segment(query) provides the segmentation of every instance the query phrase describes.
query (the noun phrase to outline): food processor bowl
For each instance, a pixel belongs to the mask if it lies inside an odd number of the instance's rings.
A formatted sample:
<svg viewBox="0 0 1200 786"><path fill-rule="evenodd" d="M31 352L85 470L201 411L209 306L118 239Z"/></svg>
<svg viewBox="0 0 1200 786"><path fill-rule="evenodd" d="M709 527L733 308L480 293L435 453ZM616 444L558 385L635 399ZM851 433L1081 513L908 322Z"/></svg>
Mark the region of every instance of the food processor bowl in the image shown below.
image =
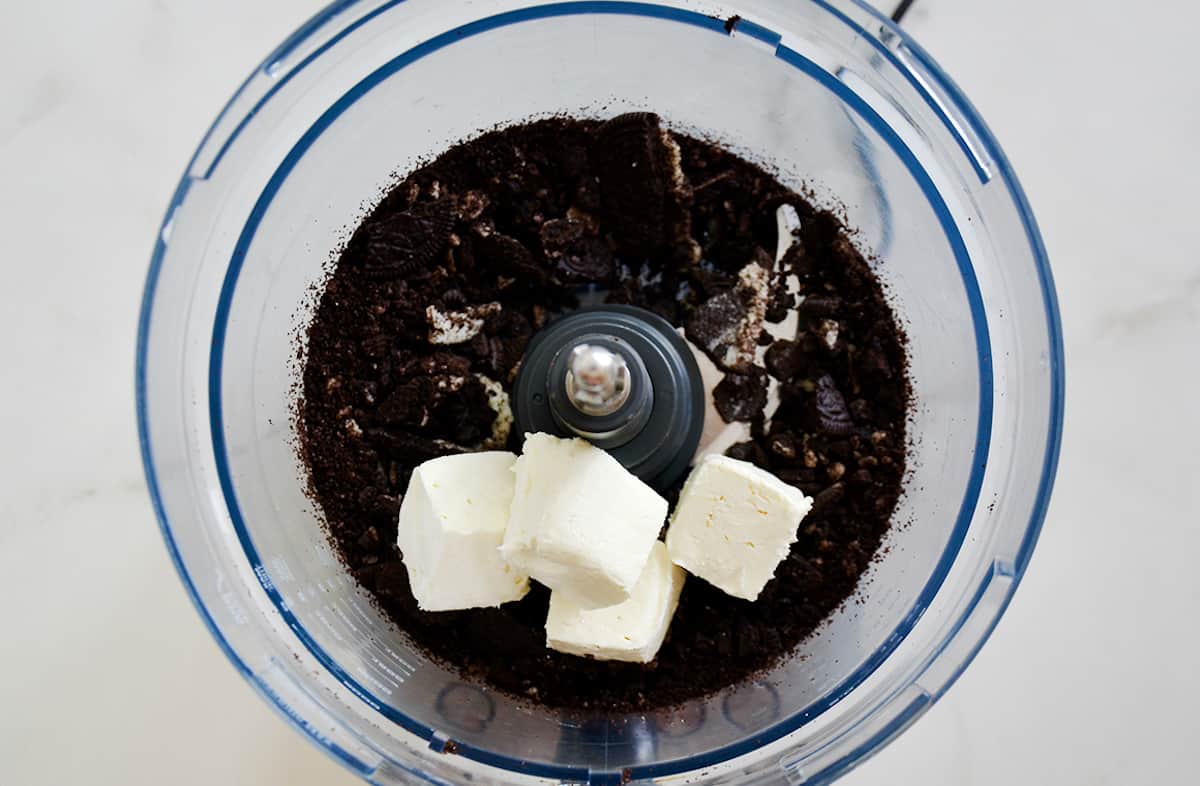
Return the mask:
<svg viewBox="0 0 1200 786"><path fill-rule="evenodd" d="M233 664L287 719L338 760L373 783L606 783L666 779L719 783L824 783L896 736L947 689L987 638L1021 578L1042 522L1057 460L1063 398L1061 338L1050 272L1032 215L1003 153L968 102L918 45L870 8L853 0L588 2L362 0L335 3L286 40L242 85L201 143L168 208L147 279L137 349L137 408L148 484L170 553L205 622ZM305 329L331 261L357 223L396 178L460 140L497 126L557 114L603 117L640 109L656 111L672 129L713 139L841 211L871 261L908 336L913 394L906 489L880 553L853 596L783 664L752 681L673 709L616 716L571 714L534 706L470 681L423 657L379 611L338 560L306 491L292 416Z"/></svg>

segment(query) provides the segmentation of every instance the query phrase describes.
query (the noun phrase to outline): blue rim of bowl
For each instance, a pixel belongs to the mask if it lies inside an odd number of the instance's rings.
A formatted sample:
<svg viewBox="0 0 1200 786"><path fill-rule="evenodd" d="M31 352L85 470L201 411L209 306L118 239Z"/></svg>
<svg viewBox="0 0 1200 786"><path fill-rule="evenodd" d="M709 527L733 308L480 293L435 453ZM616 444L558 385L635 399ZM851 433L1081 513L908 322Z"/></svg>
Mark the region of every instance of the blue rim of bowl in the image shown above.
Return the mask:
<svg viewBox="0 0 1200 786"><path fill-rule="evenodd" d="M1026 198L998 144L974 108L925 52L903 32L860 0L851 0L878 21L881 27L899 38L928 70L971 128L993 161L1023 222L1042 287L1050 350L1049 365L1051 376L1050 405L1046 451L1034 508L1014 566L1013 581L989 626L933 700L941 696L964 670L990 635L1021 579L1043 523L1053 483L1061 442L1064 376L1061 326L1052 278L1044 246ZM369 774L371 768L327 739L319 736L292 717L274 694L245 664L225 639L200 599L183 563L161 500L148 432L145 390L148 334L156 286L166 247L166 238L175 211L185 198L192 178L186 174L176 189L154 249L146 282L139 319L136 372L136 398L141 452L151 498L171 557L195 606L221 648L242 675L294 725L311 737L338 760L360 774ZM530 19L584 13L615 13L671 19L727 33L722 21L687 11L644 3L610 2L588 3L554 4L499 15L472 23L434 38L395 59L376 72L373 77L407 58L415 59L464 36ZM694 757L632 768L633 778L656 777L706 766L735 757L792 731L815 717L810 707L756 737L753 742L732 745ZM528 763L497 756L482 750L463 750L459 752L481 762L526 774L575 779L596 777L585 769L548 765L531 767ZM778 45L781 37L752 22L735 28L777 47L777 56L846 97L846 90L825 72L796 53ZM879 747L915 719L919 712L908 712L892 720L890 724L864 744L832 763L825 773L844 771ZM264 66L277 60L354 3L340 1L319 14L304 25L264 62ZM882 43L824 0L812 1L854 29L912 80L909 68L894 57ZM307 57L288 77L294 74L338 40L380 13L400 4L403 0L393 0L374 9L349 25ZM219 432L219 357L215 357L211 369L216 373L210 376L210 394L215 391L217 395L209 398L216 417L213 422L215 448L224 437ZM219 123L261 69L257 69L242 85L206 134L188 168L189 173L199 153L204 149ZM858 670L865 673L851 684L826 696L841 698L873 671L894 646L883 652L877 652ZM981 416L990 423L991 403L991 376L981 372ZM222 486L231 504L231 515L237 516L232 486L224 462L223 450L218 448L218 461L222 466ZM226 315L236 275L232 264L221 295ZM960 516L955 553L975 505L964 502L965 521ZM855 109L866 109L864 117L887 140L888 127L877 118L872 123L870 109L863 104ZM433 731L398 717L397 723L428 738ZM342 680L344 684L376 709L382 710L384 703L366 698L365 693ZM926 598L905 621L910 630L927 602ZM311 650L314 645L295 620L291 620L292 627ZM977 448L987 445L986 424L981 421ZM245 534L244 526L239 526L239 536L253 559L253 548ZM337 667L319 655L317 650L312 653L337 677ZM311 128L293 151L316 138ZM913 81L930 104L941 112L924 87ZM239 246L243 254L248 243L248 234L244 231ZM941 644L943 649L959 631L957 626ZM946 569L954 555L949 548L943 558ZM261 196L256 212L259 219L266 205ZM986 329L984 324L983 342L979 344L980 350L987 350ZM960 624L969 616L975 603L963 613ZM223 330L219 315L214 337ZM901 144L897 155L912 154ZM232 133L235 137L245 123L244 119ZM862 101L849 93L850 103ZM221 149L221 154L228 146L228 139ZM985 462L979 462L980 476ZM271 97L269 92L259 105ZM277 607L281 599L274 597ZM268 197L269 185L263 196Z"/></svg>
<svg viewBox="0 0 1200 786"><path fill-rule="evenodd" d="M505 26L557 16L604 13L656 18L726 33L725 23L712 17L668 7L630 2L594 2L542 5L480 19L441 34L392 59L362 79L319 117L287 154L262 191L236 243L217 304L210 356L209 391L210 423L218 478L234 531L269 600L300 641L334 678L384 717L425 740L432 741L437 731L379 698L329 656L291 610L269 578L242 515L228 461L221 394L226 329L241 269L260 222L277 193L312 144L352 105L386 79L425 56L464 39ZM913 606L886 640L850 675L817 700L747 740L681 759L629 767L633 779L657 777L696 769L740 756L817 718L861 684L908 635L943 583L963 542L975 510L986 466L991 427L993 384L986 315L966 246L939 192L911 150L868 104L840 81L792 49L779 45L781 37L758 24L741 22L734 28L776 47L776 57L821 83L872 127L903 162L929 202L955 254L969 302L979 364L980 401L972 468L954 527L944 551ZM513 758L458 739L457 755L504 769L566 780L594 779L596 775L584 769Z"/></svg>

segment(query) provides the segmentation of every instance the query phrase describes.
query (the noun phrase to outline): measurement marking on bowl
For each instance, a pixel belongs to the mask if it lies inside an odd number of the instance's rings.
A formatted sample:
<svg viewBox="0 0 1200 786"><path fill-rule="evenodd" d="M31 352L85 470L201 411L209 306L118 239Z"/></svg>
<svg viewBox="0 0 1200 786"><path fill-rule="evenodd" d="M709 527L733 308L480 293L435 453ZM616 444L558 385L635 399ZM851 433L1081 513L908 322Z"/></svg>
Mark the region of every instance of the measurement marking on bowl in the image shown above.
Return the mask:
<svg viewBox="0 0 1200 786"><path fill-rule="evenodd" d="M370 638L371 643L377 646L389 658L407 672L409 676L415 673L419 667L421 661L418 657L416 665L405 657L401 655L385 642L375 638ZM378 624L377 620L368 616L358 604L351 602L348 607L371 629Z"/></svg>
<svg viewBox="0 0 1200 786"><path fill-rule="evenodd" d="M267 560L271 568L276 581L277 586L279 581L288 582L295 582L295 577L288 564L282 556L278 555L274 555Z"/></svg>
<svg viewBox="0 0 1200 786"><path fill-rule="evenodd" d="M319 610L313 614L337 640L342 644L347 644L346 640L339 629L335 627L329 619ZM327 606L325 610L329 610Z"/></svg>
<svg viewBox="0 0 1200 786"><path fill-rule="evenodd" d="M406 681L406 675L402 675L396 672L374 654L368 652L367 654L372 665L381 672L390 678L394 683L393 687L398 687Z"/></svg>
<svg viewBox="0 0 1200 786"><path fill-rule="evenodd" d="M253 566L253 571L265 590L268 592L274 591L276 588L270 576L262 565L261 564Z"/></svg>
<svg viewBox="0 0 1200 786"><path fill-rule="evenodd" d="M242 606L232 591L220 593L220 598L227 609L233 617L234 622L239 625L247 625L248 619Z"/></svg>
<svg viewBox="0 0 1200 786"><path fill-rule="evenodd" d="M355 635L355 641L359 644L367 643L364 650L371 659L386 657L401 665L409 674L405 676L411 676L417 668L401 657L369 633L363 633L363 629L370 631L373 625L373 621L367 618L365 627L361 628L352 621L344 608L336 603L331 603L325 608L334 613ZM332 626L328 619L318 613L318 617L332 630ZM345 641L340 634L334 632L341 640ZM351 611L358 611L351 605Z"/></svg>
<svg viewBox="0 0 1200 786"><path fill-rule="evenodd" d="M360 678L372 686L372 688L379 691L384 695L390 694L392 690L399 686L394 684L390 685L386 683L377 675L367 668L366 664L359 664L355 669Z"/></svg>

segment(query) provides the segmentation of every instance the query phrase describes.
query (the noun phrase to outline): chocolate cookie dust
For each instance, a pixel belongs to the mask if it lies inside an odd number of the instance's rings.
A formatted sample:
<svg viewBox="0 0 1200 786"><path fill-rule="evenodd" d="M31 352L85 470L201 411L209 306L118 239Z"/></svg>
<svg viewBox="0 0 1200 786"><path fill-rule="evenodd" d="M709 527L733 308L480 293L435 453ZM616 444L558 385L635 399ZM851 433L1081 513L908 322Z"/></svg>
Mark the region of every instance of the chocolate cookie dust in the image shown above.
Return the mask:
<svg viewBox="0 0 1200 786"><path fill-rule="evenodd" d="M311 324L298 413L303 457L329 532L348 568L399 627L432 657L497 688L551 706L619 711L674 704L736 683L777 663L851 594L889 526L904 470L907 385L903 337L872 272L838 219L785 188L760 168L706 142L662 131L655 116L642 113L607 122L553 119L495 131L454 147L392 189L352 236L329 279ZM697 346L732 333L748 307L737 275L750 261L768 259L776 243L775 208L786 201L798 210L803 228L784 265L801 279L800 329L796 339L771 343L762 369L736 360L714 395L722 416L750 421L754 439L731 447L727 454L762 466L816 499L791 552L756 603L733 598L694 577L688 580L666 642L651 665L596 661L547 650L544 629L549 592L536 584L525 599L499 608L428 614L417 609L396 544L398 504L414 467L432 457L506 442L489 399L489 379L509 390L529 337L557 315L577 307L581 293L607 290L607 301L639 305L683 327ZM762 412L768 373L781 381L782 404L767 431ZM794 305L777 279L765 318L779 323ZM506 447L518 452L521 435L509 434ZM679 486L664 491L673 502Z"/></svg>

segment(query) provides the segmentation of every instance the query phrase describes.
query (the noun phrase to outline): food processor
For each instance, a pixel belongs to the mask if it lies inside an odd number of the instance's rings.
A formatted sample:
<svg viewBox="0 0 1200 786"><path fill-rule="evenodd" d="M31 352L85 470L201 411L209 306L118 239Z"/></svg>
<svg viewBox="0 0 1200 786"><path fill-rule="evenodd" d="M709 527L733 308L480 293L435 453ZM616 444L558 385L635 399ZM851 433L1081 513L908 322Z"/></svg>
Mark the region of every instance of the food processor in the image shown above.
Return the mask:
<svg viewBox="0 0 1200 786"><path fill-rule="evenodd" d="M371 783L618 783L642 781L809 784L831 781L896 736L948 689L994 628L1028 563L1050 494L1061 431L1063 372L1061 334L1049 268L1033 217L1008 163L974 109L921 48L871 8L854 0L745 0L736 3L485 0L352 0L334 3L286 40L241 86L199 146L172 199L155 246L140 316L136 384L141 445L150 492L171 556L204 621L232 663L283 716L333 757ZM379 611L337 558L306 490L293 419L306 327L332 260L362 217L397 178L461 140L498 126L559 114L603 118L638 109L657 112L669 128L713 140L776 173L781 182L842 213L882 283L907 335L913 396L905 487L883 547L852 597L775 669L706 698L666 709L617 715L558 711L517 700L426 659ZM629 402L616 391L620 374L643 374L602 340L622 325L619 309L551 346L586 347L579 355L548 352L545 362L582 386L567 392L591 426ZM682 401L663 440L688 440L696 418ZM687 363L669 361L654 379L688 379ZM600 396L600 412L584 412L588 394Z"/></svg>

